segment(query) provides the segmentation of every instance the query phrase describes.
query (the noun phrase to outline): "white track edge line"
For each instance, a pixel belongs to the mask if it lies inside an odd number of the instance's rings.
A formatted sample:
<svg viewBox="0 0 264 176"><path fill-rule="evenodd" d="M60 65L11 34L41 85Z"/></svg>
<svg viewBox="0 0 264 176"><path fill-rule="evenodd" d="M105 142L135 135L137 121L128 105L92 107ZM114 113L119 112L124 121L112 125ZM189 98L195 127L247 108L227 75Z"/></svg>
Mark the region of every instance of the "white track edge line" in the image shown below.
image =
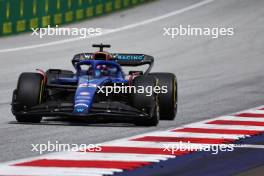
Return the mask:
<svg viewBox="0 0 264 176"><path fill-rule="evenodd" d="M0 53L4 53L8 52L19 51L24 50L37 48L50 46L67 43L71 42L78 41L90 38L92 38L109 34L119 32L137 27L155 22L166 18L181 14L185 12L202 6L213 2L214 0L205 0L198 3L185 7L181 9L176 10L163 15L152 18L136 23L131 24L103 32L101 35L91 36L84 38L79 37L68 39L61 40L47 43L34 45L25 46L21 47L4 49L0 50Z"/></svg>

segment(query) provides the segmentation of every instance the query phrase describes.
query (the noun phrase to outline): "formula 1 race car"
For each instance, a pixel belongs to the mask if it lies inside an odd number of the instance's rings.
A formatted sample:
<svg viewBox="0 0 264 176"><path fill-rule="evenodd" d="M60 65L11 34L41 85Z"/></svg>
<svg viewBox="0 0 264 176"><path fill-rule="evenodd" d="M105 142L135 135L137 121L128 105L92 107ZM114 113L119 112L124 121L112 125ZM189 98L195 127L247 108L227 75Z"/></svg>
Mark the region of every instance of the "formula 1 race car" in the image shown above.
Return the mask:
<svg viewBox="0 0 264 176"><path fill-rule="evenodd" d="M74 72L68 70L50 69L46 71L38 70L38 72L28 72L22 73L19 77L17 87L13 92L12 104L12 112L18 122L39 123L43 117L53 117L58 116L85 117L86 119L101 118L109 118L128 119L132 120L135 125L142 126L156 126L160 120L174 120L177 110L177 83L176 76L172 73L149 73L154 63L154 57L143 54L134 54L108 53L102 49L111 47L107 45L99 44L92 47L99 47L100 51L93 53L82 53L74 56L72 63L76 71ZM126 68L138 68L135 66L148 66L144 71L130 70L127 75L123 69Z"/></svg>

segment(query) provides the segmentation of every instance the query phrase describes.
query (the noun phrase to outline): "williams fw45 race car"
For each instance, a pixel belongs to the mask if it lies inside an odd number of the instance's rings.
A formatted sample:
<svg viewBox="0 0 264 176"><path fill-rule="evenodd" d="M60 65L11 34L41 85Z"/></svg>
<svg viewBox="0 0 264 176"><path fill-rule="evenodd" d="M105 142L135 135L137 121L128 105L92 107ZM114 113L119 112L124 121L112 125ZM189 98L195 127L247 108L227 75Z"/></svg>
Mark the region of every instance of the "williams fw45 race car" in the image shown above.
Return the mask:
<svg viewBox="0 0 264 176"><path fill-rule="evenodd" d="M160 120L174 120L177 110L177 83L176 76L172 73L150 73L151 69L154 63L154 57L143 54L133 54L111 53L104 51L104 48L111 46L101 44L92 46L101 48L98 52L90 53L83 53L75 55L72 61L75 72L67 70L55 69L50 69L46 71L38 70L40 72L26 72L21 74L18 79L17 88L13 91L12 106L12 112L18 122L39 123L43 117L62 117L66 116L75 117L83 117L87 119L106 118L127 119L139 126L156 126ZM144 71L130 70L126 74L124 69L137 69L145 65Z"/></svg>

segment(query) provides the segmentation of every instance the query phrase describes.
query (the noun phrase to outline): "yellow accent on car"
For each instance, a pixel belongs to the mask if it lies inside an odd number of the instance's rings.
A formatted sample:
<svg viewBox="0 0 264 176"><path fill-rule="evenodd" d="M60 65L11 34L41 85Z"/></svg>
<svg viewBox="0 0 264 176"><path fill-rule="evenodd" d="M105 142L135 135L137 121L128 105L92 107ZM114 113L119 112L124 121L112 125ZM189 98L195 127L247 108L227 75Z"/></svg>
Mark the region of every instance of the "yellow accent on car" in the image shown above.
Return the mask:
<svg viewBox="0 0 264 176"><path fill-rule="evenodd" d="M39 105L42 101L42 97L44 85L44 81L42 79L41 83L41 87L39 97Z"/></svg>

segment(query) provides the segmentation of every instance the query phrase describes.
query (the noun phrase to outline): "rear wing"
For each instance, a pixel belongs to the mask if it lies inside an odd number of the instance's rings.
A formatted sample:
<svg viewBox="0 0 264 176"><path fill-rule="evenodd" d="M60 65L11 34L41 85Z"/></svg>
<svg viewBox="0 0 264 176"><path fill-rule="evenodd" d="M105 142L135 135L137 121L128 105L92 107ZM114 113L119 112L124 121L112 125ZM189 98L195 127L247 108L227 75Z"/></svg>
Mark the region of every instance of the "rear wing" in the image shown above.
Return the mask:
<svg viewBox="0 0 264 176"><path fill-rule="evenodd" d="M145 65L149 65L148 69L146 70L145 74L149 73L153 66L154 62L154 57L149 55L141 54L134 54L116 53L110 53L110 57L109 61L114 61L118 63L119 65L124 66L129 66L131 67ZM75 67L75 64L81 61L86 60L94 60L94 53L79 53L81 54L76 54L72 60L72 63ZM100 59L95 59L98 60Z"/></svg>

